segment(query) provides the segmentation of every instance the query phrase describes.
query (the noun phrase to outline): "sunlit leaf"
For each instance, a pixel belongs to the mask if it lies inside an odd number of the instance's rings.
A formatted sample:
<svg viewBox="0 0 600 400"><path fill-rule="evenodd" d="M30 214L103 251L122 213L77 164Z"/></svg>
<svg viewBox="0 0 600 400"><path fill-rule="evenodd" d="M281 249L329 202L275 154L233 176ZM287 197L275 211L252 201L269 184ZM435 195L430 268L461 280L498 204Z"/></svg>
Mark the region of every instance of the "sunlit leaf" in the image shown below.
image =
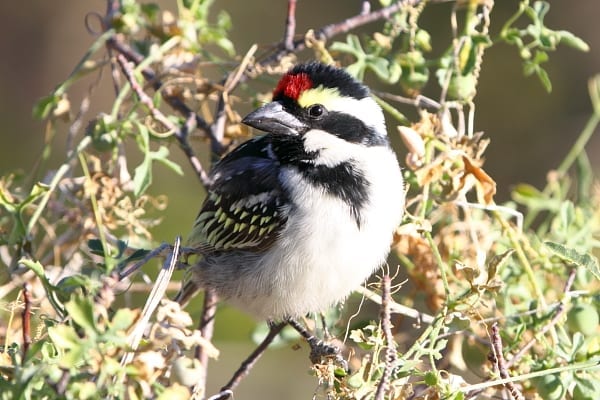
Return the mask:
<svg viewBox="0 0 600 400"><path fill-rule="evenodd" d="M79 345L80 339L75 330L72 326L61 324L48 328L48 334L54 345L63 350L69 350Z"/></svg>
<svg viewBox="0 0 600 400"><path fill-rule="evenodd" d="M78 297L65 304L65 307L69 315L77 325L84 329L88 335L97 333L92 301L86 297Z"/></svg>
<svg viewBox="0 0 600 400"><path fill-rule="evenodd" d="M600 270L597 258L587 253L582 254L573 249L554 242L547 241L543 244L552 251L556 255L564 260L574 264L578 266L582 266L589 270L596 278L600 280Z"/></svg>
<svg viewBox="0 0 600 400"><path fill-rule="evenodd" d="M139 310L132 310L128 308L120 308L113 317L111 321L112 328L114 331L127 330L137 319L140 313Z"/></svg>

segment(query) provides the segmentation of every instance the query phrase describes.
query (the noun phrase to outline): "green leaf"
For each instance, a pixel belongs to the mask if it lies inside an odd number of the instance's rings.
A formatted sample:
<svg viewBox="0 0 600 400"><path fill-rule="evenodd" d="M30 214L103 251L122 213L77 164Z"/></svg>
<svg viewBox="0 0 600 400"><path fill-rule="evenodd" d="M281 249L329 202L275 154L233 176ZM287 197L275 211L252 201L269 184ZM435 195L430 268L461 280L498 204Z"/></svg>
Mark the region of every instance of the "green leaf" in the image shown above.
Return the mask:
<svg viewBox="0 0 600 400"><path fill-rule="evenodd" d="M379 57L372 57L367 64L369 68L377 74L379 78L383 79L387 79L389 74L388 73L388 67L389 63L386 59Z"/></svg>
<svg viewBox="0 0 600 400"><path fill-rule="evenodd" d="M548 12L550 8L550 4L548 2L544 1L535 1L533 5L533 9L535 12L537 18L538 19L534 21L537 22L541 23Z"/></svg>
<svg viewBox="0 0 600 400"><path fill-rule="evenodd" d="M574 264L578 266L582 266L589 270L596 278L600 280L600 269L597 258L587 253L582 254L571 248L569 248L557 243L546 241L544 245L560 258L566 261Z"/></svg>
<svg viewBox="0 0 600 400"><path fill-rule="evenodd" d="M498 254L493 256L488 263L487 267L487 271L488 275L487 280L489 282L495 277L499 268L506 264L506 263L510 258L510 256L514 253L515 249L510 249L501 254Z"/></svg>
<svg viewBox="0 0 600 400"><path fill-rule="evenodd" d="M84 329L87 335L90 336L96 335L97 331L93 309L93 304L87 297L80 297L75 299L74 299L65 304L65 309L67 310L68 314L77 325Z"/></svg>
<svg viewBox="0 0 600 400"><path fill-rule="evenodd" d="M157 161L161 163L176 173L181 176L183 175L183 171L180 165L167 158L170 153L167 147L161 146L156 152L152 152L151 155L152 159Z"/></svg>
<svg viewBox="0 0 600 400"><path fill-rule="evenodd" d="M89 239L87 243L88 247L92 254L93 254L104 257L104 250L101 239Z"/></svg>
<svg viewBox="0 0 600 400"><path fill-rule="evenodd" d="M147 155L144 159L140 165L135 168L134 173L133 183L134 187L134 195L137 197L141 196L147 189L151 185L152 181L151 158L147 152Z"/></svg>
<svg viewBox="0 0 600 400"><path fill-rule="evenodd" d="M151 167L151 154L149 139L149 131L147 127L141 123L137 122L136 125L138 131L138 135L136 135L136 141L140 150L143 154L144 158L140 165L135 168L133 181L134 187L134 195L137 197L144 193L151 183L152 182Z"/></svg>
<svg viewBox="0 0 600 400"><path fill-rule="evenodd" d="M155 160L160 162L178 174L183 176L183 170L178 164L168 159L169 151L165 146L160 146L157 151L151 151L150 146L150 140L149 131L147 127L140 123L136 123L137 128L139 133L136 137L138 145L144 156L143 161L135 168L133 181L134 189L134 195L137 197L141 196L148 188L151 184L153 179L152 170L152 162Z"/></svg>
<svg viewBox="0 0 600 400"><path fill-rule="evenodd" d="M580 375L575 375L575 385L573 389L573 394L572 398L577 400L582 399L584 400L589 399L597 399L598 395L600 392L600 381L593 374L591 375L586 374L582 376Z"/></svg>
<svg viewBox="0 0 600 400"><path fill-rule="evenodd" d="M560 224L562 229L566 232L571 225L575 219L575 208L572 202L567 200L561 206L559 212Z"/></svg>
<svg viewBox="0 0 600 400"><path fill-rule="evenodd" d="M535 53L533 61L536 64L541 64L547 62L549 59L548 53L544 51L538 50Z"/></svg>
<svg viewBox="0 0 600 400"><path fill-rule="evenodd" d="M62 350L69 350L79 345L81 341L75 330L72 326L62 324L47 328L48 334L50 338L56 347Z"/></svg>
<svg viewBox="0 0 600 400"><path fill-rule="evenodd" d="M68 276L62 279L57 283L55 287L57 296L61 302L66 302L70 300L72 294L78 290L84 288L88 291L92 290L94 284L98 284L98 281L96 281L87 276L76 274L74 275Z"/></svg>
<svg viewBox="0 0 600 400"><path fill-rule="evenodd" d="M544 197L541 191L540 191L532 185L523 183L517 185L513 191L513 194L517 194L520 198L525 199L532 199Z"/></svg>
<svg viewBox="0 0 600 400"><path fill-rule="evenodd" d="M428 52L432 50L431 41L431 37L429 33L425 30L421 29L418 29L415 35L415 43L417 47L418 48L424 51Z"/></svg>
<svg viewBox="0 0 600 400"><path fill-rule="evenodd" d="M80 340L79 342L66 350L68 350L61 356L59 361L59 365L63 368L71 370L78 369L88 358L88 347Z"/></svg>
<svg viewBox="0 0 600 400"><path fill-rule="evenodd" d="M545 90L549 93L552 91L552 84L547 72L542 68L541 67L536 70L537 75Z"/></svg>
<svg viewBox="0 0 600 400"><path fill-rule="evenodd" d="M44 282L49 283L48 279L46 278L45 273L43 266L39 261L35 261L28 259L22 258L24 259L19 260L19 263L24 265L28 268L32 270L37 276L40 279Z"/></svg>
<svg viewBox="0 0 600 400"><path fill-rule="evenodd" d="M32 114L34 118L43 119L47 118L50 113L56 106L60 99L60 96L53 94L42 98L34 105Z"/></svg>
<svg viewBox="0 0 600 400"><path fill-rule="evenodd" d="M120 308L113 317L111 321L111 329L115 331L119 331L126 330L135 322L139 314L130 309L126 308Z"/></svg>
<svg viewBox="0 0 600 400"><path fill-rule="evenodd" d="M559 43L563 43L568 46L577 50L585 52L588 52L590 49L589 45L586 42L569 31L560 30L556 32L559 38Z"/></svg>

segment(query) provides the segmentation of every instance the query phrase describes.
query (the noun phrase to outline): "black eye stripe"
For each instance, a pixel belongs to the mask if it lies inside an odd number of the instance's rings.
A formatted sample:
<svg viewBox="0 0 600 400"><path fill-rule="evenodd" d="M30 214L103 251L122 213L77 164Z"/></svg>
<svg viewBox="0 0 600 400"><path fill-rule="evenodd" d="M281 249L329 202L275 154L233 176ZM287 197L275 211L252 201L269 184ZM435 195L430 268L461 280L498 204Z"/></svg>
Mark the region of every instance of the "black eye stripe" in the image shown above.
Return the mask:
<svg viewBox="0 0 600 400"><path fill-rule="evenodd" d="M387 137L376 132L365 124L362 120L351 115L343 113L329 111L325 117L314 122L311 127L325 131L349 142L356 143L361 143L369 146L384 145L388 145Z"/></svg>

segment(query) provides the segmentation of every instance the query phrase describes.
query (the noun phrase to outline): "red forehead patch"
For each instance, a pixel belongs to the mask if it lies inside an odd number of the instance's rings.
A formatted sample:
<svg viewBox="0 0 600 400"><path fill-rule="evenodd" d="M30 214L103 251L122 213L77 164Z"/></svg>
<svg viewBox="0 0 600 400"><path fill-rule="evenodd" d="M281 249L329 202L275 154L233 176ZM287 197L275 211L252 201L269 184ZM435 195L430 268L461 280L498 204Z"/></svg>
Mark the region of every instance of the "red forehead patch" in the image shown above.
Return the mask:
<svg viewBox="0 0 600 400"><path fill-rule="evenodd" d="M296 75L287 74L282 77L273 93L274 98L278 97L282 95L290 98L294 100L297 100L301 93L305 90L309 89L313 87L313 83L308 74L304 73L294 74Z"/></svg>

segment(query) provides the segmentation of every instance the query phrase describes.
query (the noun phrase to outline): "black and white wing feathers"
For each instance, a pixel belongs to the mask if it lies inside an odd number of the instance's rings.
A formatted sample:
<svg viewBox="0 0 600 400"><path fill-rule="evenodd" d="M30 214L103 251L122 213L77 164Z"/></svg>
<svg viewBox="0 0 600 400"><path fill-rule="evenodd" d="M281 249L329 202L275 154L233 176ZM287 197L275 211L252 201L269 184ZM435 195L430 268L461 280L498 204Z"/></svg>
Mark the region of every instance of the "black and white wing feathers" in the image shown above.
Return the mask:
<svg viewBox="0 0 600 400"><path fill-rule="evenodd" d="M194 224L188 243L189 247L197 248L201 252L216 252L224 250L235 250L260 251L270 247L287 221L282 212L282 206L285 202L285 194L279 182L280 163L273 153L269 136L262 136L251 140L239 146L216 164L211 172L212 183L208 190L208 195Z"/></svg>

